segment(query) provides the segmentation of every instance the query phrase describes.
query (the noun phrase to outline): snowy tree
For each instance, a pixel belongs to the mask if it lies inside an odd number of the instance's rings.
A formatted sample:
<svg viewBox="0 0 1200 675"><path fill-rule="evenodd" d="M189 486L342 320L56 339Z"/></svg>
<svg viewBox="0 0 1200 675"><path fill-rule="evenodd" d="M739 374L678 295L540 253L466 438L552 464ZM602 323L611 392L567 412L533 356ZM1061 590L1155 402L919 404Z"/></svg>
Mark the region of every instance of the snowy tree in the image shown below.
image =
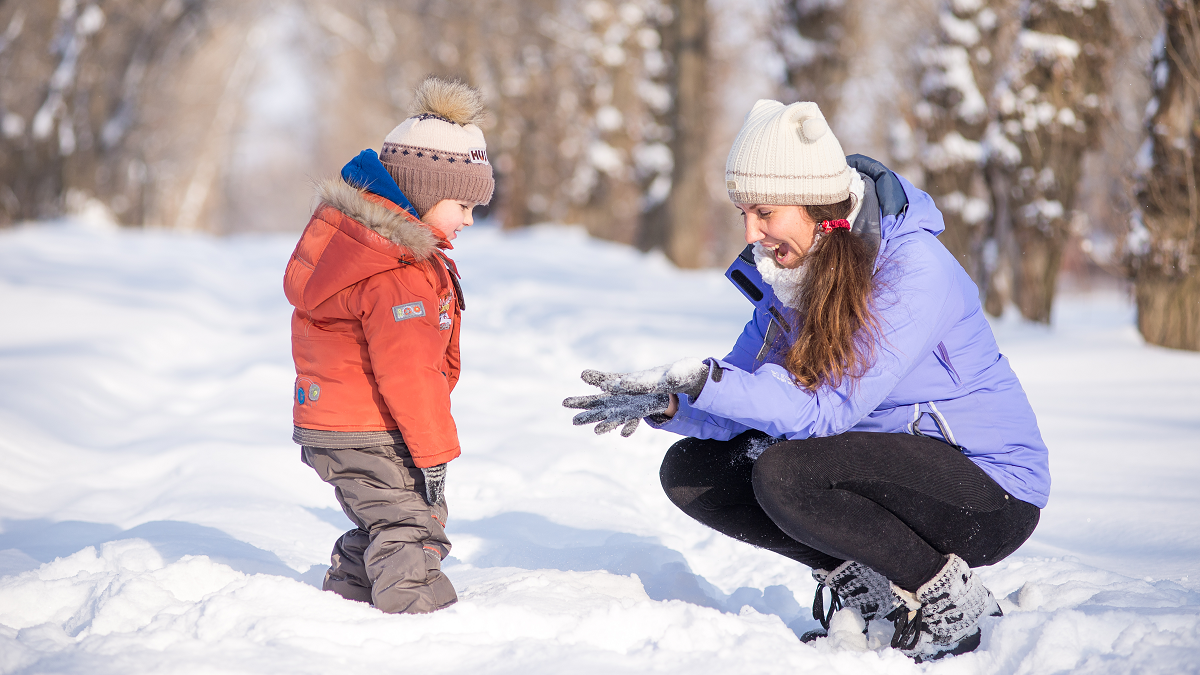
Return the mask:
<svg viewBox="0 0 1200 675"><path fill-rule="evenodd" d="M198 29L203 0L109 0L105 2L24 0L0 3L0 115L0 226L20 219L46 217L100 203L124 222L142 223L152 191L142 113L146 102Z"/></svg>
<svg viewBox="0 0 1200 675"><path fill-rule="evenodd" d="M638 243L645 213L667 196L673 161L669 145L671 133L662 121L672 102L665 80L668 66L663 51L660 27L670 19L669 9L655 0L615 3L599 0L585 0L575 12L563 11L560 25L574 32L563 35L565 46L572 50L578 107L573 111L564 110L571 133L564 140L563 150L574 162L574 170L564 187L573 202L570 219L584 224L592 235L629 244Z"/></svg>
<svg viewBox="0 0 1200 675"><path fill-rule="evenodd" d="M918 160L924 173L924 186L935 200L945 219L946 230L940 239L981 287L987 287L988 273L984 253L985 243L991 238L992 202L985 172L985 135L995 115L986 93L992 92L1001 67L1007 59L1016 25L1016 9L1014 0L947 0L938 12L937 40L919 53L923 69L920 84L921 99L914 107L914 116L923 140L918 152Z"/></svg>
<svg viewBox="0 0 1200 675"><path fill-rule="evenodd" d="M542 221L564 219L573 204L564 187L563 176L572 173L576 156L570 153L578 146L563 142L573 134L572 121L578 114L580 95L574 76L572 54L566 47L557 11L557 3L552 0L529 0L521 3L494 3L493 8L499 18L485 62L477 62L479 72L491 72L492 84L484 89L494 94L493 108L498 121L492 141L497 147L498 196L496 209L506 229ZM533 30L521 30L522 26L537 27Z"/></svg>
<svg viewBox="0 0 1200 675"><path fill-rule="evenodd" d="M668 61L662 50L661 27L669 22L670 10L657 0L608 1L598 0L501 2L496 0L464 0L446 16L433 17L424 33L440 42L436 73L460 77L483 88L495 123L488 131L498 180L495 211L507 228L551 220L583 223L594 236L627 243L639 242L645 213L665 198L670 187L672 161L666 117L672 98L666 84Z"/></svg>
<svg viewBox="0 0 1200 675"><path fill-rule="evenodd" d="M993 186L998 200L1004 201L1011 226L1011 244L1008 250L1012 300L1025 318L1048 324L1062 255L1072 231L1084 153L1098 146L1100 128L1108 102L1108 75L1112 62L1111 45L1114 35L1108 0L1031 0L1022 6L1022 25L1014 50L1011 70L996 92L998 119L987 137L988 153L997 177ZM989 309L995 311L1001 303L990 297Z"/></svg>
<svg viewBox="0 0 1200 675"><path fill-rule="evenodd" d="M785 101L812 101L817 102L827 119L834 119L842 94L842 85L846 78L850 47L846 36L851 32L854 13L849 10L847 0L783 0L778 7L780 15L776 24L774 35L786 67L785 83L781 94Z"/></svg>
<svg viewBox="0 0 1200 675"><path fill-rule="evenodd" d="M1127 262L1136 286L1139 330L1148 342L1174 348L1200 350L1200 190L1197 186L1200 151L1200 44L1200 4L1192 0L1164 0L1159 3L1166 20L1164 30L1156 40L1151 71L1153 97L1147 110L1148 137L1140 161L1141 174L1137 192L1138 210L1134 217L1126 243Z"/></svg>
<svg viewBox="0 0 1200 675"><path fill-rule="evenodd" d="M710 18L706 0L673 0L672 5L672 20L663 31L665 39L664 51L670 57L669 88L661 93L656 110L670 109L665 121L670 135L670 146L657 152L662 158L658 174L648 193L651 207L644 218L639 245L642 249L661 248L675 264L685 267L701 267L709 234L710 204L707 182L709 139L709 103L711 75L708 30Z"/></svg>

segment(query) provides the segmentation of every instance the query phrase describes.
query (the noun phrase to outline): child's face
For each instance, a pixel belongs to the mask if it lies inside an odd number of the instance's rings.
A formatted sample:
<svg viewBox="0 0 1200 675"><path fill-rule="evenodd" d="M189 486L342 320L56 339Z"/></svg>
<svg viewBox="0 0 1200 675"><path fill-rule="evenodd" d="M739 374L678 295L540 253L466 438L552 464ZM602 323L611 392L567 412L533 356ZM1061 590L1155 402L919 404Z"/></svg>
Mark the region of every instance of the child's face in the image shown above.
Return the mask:
<svg viewBox="0 0 1200 675"><path fill-rule="evenodd" d="M440 201L426 213L422 220L428 225L445 236L447 240L454 240L462 229L473 224L472 212L474 203L445 199Z"/></svg>

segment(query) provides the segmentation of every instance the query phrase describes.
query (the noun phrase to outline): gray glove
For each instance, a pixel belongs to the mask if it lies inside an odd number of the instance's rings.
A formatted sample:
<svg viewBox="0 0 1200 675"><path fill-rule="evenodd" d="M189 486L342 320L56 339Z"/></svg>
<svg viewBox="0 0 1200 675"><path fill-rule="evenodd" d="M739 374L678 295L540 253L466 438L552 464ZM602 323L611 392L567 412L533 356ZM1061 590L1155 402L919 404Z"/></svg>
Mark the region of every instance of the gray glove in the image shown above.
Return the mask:
<svg viewBox="0 0 1200 675"><path fill-rule="evenodd" d="M444 505L444 491L446 471L446 464L444 463L431 467L421 469L424 475L425 481L425 495L427 503L431 506L435 505Z"/></svg>
<svg viewBox="0 0 1200 675"><path fill-rule="evenodd" d="M566 407L586 410L573 418L573 424L581 425L599 422L594 429L597 434L603 434L621 425L621 436L628 437L635 431L641 418L664 413L668 409L671 394L685 393L694 401L700 394L710 372L710 361L689 357L671 364L633 373L608 373L592 370L584 370L580 377L586 382L602 389L606 394L568 398L562 403Z"/></svg>
<svg viewBox="0 0 1200 675"><path fill-rule="evenodd" d="M616 395L604 394L566 398L563 402L564 407L586 410L576 415L572 421L576 426L599 422L595 428L595 434L604 434L622 425L621 436L628 437L635 431L641 418L667 412L670 402L670 394L662 394Z"/></svg>

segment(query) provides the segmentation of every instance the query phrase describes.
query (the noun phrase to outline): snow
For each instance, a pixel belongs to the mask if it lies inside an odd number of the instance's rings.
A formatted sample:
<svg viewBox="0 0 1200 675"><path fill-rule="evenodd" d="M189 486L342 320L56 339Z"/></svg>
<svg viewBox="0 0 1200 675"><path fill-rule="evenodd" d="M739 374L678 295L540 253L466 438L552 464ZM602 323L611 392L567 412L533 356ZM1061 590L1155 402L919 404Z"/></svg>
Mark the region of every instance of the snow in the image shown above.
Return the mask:
<svg viewBox="0 0 1200 675"><path fill-rule="evenodd" d="M591 166L607 174L616 175L624 169L624 160L620 150L600 140L595 140L588 145L588 156Z"/></svg>
<svg viewBox="0 0 1200 675"><path fill-rule="evenodd" d="M964 223L974 225L983 221L991 212L991 206L988 200L977 197L968 196L959 191L955 191L942 197L944 211L950 211L959 213Z"/></svg>
<svg viewBox="0 0 1200 675"><path fill-rule="evenodd" d="M975 166L983 157L984 146L979 142L965 138L958 131L952 130L945 135L939 142L928 144L924 149L924 154L923 158L925 166L934 171L941 171L956 166L962 165Z"/></svg>
<svg viewBox="0 0 1200 675"><path fill-rule="evenodd" d="M5 112L2 118L0 118L0 132L7 138L15 138L20 136L24 133L25 127L25 121L20 115L10 112Z"/></svg>
<svg viewBox="0 0 1200 675"><path fill-rule="evenodd" d="M1039 198L1022 207L1022 214L1026 220L1044 223L1058 219L1063 217L1065 212L1062 203L1056 200L1047 200Z"/></svg>
<svg viewBox="0 0 1200 675"><path fill-rule="evenodd" d="M976 123L987 113L987 104L976 83L967 50L959 46L942 46L928 50L925 60L928 67L923 76L921 86L922 92L928 94L945 88L954 89L960 92L962 98L955 107L955 111L959 118L969 123Z"/></svg>
<svg viewBox="0 0 1200 675"><path fill-rule="evenodd" d="M300 462L290 436L289 310L279 284L295 235L216 238L151 230L116 230L96 222L21 227L0 234L0 429L0 673L111 673L405 671L493 673L1059 673L1194 673L1200 650L1200 457L1197 452L1200 355L1146 346L1136 334L1129 300L1118 294L1061 297L1051 329L1008 318L995 323L998 339L1030 396L1049 447L1055 486L1037 532L1012 558L979 572L1007 614L987 621L981 651L920 667L890 649L861 651L840 615L838 638L805 645L795 636L816 626L807 609L814 585L806 567L715 534L675 510L658 488L657 465L674 436L642 428L628 440L571 426L562 398L596 391L577 379L583 368L628 372L672 362L684 354L724 355L752 308L717 270L677 271L657 255L590 240L578 228L540 227L513 233L478 224L454 242L469 306L463 329L464 374L454 399L464 454L448 468L449 535L456 546L444 569L461 594L459 604L430 616L390 616L317 590L332 541L347 525L328 487Z"/></svg>
<svg viewBox="0 0 1200 675"><path fill-rule="evenodd" d="M1079 54L1081 49L1078 42L1068 37L1028 30L1022 30L1018 35L1018 43L1023 51L1033 54L1037 59L1063 59L1073 61Z"/></svg>
<svg viewBox="0 0 1200 675"><path fill-rule="evenodd" d="M952 42L969 47L978 43L981 38L980 30L974 23L969 20L957 18L953 13L943 11L938 15L939 24L942 30Z"/></svg>
<svg viewBox="0 0 1200 675"><path fill-rule="evenodd" d="M1009 139L999 125L993 122L988 127L986 131L983 145L987 157L998 157L1001 161L1010 166L1018 164L1022 158L1022 153L1019 147ZM1010 131L1011 135L1015 136L1020 133L1021 125L1012 119L1004 124L1015 126L1014 130Z"/></svg>

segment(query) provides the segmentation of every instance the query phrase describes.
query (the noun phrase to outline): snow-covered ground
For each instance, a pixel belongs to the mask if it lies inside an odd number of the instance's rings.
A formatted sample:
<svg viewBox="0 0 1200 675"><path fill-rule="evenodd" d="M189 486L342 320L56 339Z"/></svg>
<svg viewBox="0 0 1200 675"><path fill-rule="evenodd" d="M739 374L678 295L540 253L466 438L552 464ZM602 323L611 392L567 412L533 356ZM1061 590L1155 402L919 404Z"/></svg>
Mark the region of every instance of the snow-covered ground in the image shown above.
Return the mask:
<svg viewBox="0 0 1200 675"><path fill-rule="evenodd" d="M449 469L450 535L456 546L446 568L462 599L432 616L392 616L317 590L331 543L348 525L328 487L303 465L291 440L288 315L280 280L294 237L213 238L78 224L29 226L0 234L0 673L316 673L341 672L536 673L749 672L808 673L1200 673L1200 355L1142 345L1127 300L1115 295L1063 297L1053 330L1000 321L996 333L1032 399L1052 455L1054 490L1035 537L1012 558L980 572L1007 614L989 623L979 652L919 667L892 650L861 651L800 644L795 634L809 629L813 581L801 565L715 535L673 508L658 487L657 465L674 436L642 428L629 440L572 427L562 398L590 392L578 379L580 369L640 369L688 356L724 355L750 308L717 271L678 272L659 257L589 240L579 230L549 227L508 234L479 225L464 233L454 254L465 275L464 375L453 400L465 452Z"/></svg>

